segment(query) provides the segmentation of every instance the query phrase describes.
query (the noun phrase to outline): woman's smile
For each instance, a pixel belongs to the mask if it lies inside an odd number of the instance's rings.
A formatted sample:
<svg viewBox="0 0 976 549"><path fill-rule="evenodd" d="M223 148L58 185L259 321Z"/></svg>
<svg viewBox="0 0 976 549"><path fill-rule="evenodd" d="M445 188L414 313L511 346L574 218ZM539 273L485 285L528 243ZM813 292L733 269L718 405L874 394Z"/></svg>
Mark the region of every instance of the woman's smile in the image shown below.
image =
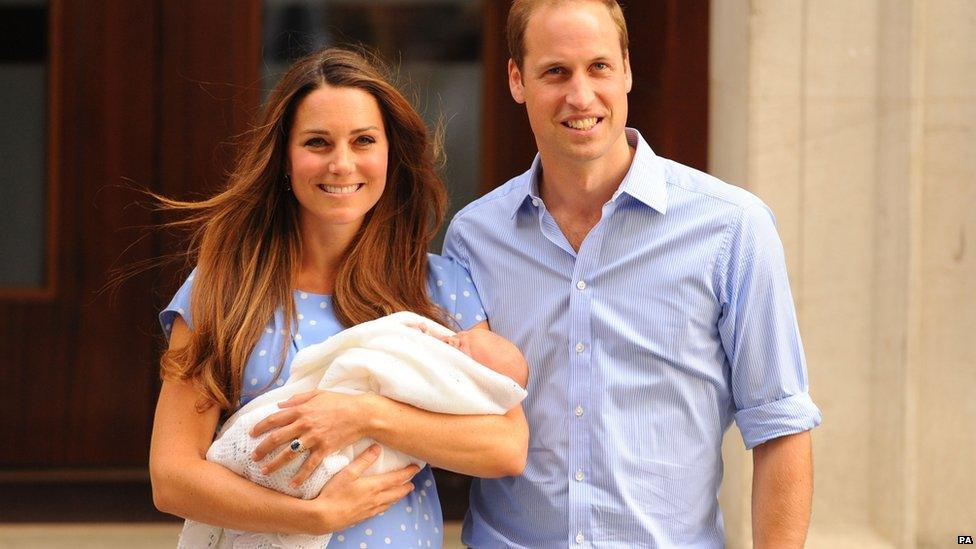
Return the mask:
<svg viewBox="0 0 976 549"><path fill-rule="evenodd" d="M319 189L329 194L336 195L350 195L360 190L366 184L362 183L343 186L339 186L320 184L316 185Z"/></svg>

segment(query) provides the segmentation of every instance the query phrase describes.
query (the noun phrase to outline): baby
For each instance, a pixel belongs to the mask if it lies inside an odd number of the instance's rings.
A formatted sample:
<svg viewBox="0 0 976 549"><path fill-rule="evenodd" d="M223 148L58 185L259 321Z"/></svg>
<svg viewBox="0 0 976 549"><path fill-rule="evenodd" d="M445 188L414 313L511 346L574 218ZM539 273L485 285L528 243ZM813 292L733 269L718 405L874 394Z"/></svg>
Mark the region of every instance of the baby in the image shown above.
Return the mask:
<svg viewBox="0 0 976 549"><path fill-rule="evenodd" d="M523 355L515 345L507 339L488 330L475 329L458 332L453 335L438 336L433 334L428 334L459 350L482 365L513 380L522 388L526 388L528 379L528 367ZM427 324L421 324L415 327L424 333L428 333Z"/></svg>
<svg viewBox="0 0 976 549"><path fill-rule="evenodd" d="M328 456L301 486L293 489L288 483L304 462L304 456L294 459L274 473L265 476L260 469L282 450L278 449L257 463L249 457L267 434L254 438L249 434L254 425L279 410L277 403L303 392L318 389L354 394L374 392L395 400L434 412L457 414L503 414L524 399L528 373L527 365L521 353L511 342L486 330L470 330L457 333L417 314L402 312L344 330L323 342L302 349L291 362L291 373L285 385L262 394L244 406L226 421L207 453L207 459L221 464L255 483L297 497L308 499L315 497L329 479L374 442L369 439L363 439ZM321 536L233 531L187 520L180 538L180 547L321 548L327 545L332 534ZM381 454L365 474L376 474L401 468L413 462L422 468L426 462L381 445Z"/></svg>

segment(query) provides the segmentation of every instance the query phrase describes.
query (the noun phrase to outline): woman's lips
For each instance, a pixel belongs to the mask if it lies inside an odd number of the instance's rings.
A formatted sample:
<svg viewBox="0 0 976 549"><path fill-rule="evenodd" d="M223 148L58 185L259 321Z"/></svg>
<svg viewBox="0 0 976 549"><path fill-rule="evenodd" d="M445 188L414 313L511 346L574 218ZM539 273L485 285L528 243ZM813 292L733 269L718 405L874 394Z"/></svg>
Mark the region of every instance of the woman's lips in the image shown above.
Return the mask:
<svg viewBox="0 0 976 549"><path fill-rule="evenodd" d="M354 193L364 186L363 182L358 184L339 186L320 184L317 185L318 188L329 194L342 195Z"/></svg>

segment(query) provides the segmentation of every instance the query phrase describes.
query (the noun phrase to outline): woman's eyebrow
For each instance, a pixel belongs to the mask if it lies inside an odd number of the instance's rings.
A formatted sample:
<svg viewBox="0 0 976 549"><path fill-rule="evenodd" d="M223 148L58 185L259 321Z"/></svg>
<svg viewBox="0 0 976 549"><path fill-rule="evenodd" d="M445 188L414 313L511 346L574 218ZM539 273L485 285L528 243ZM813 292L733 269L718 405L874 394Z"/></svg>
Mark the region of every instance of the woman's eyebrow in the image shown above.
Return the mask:
<svg viewBox="0 0 976 549"><path fill-rule="evenodd" d="M332 135L330 131L325 129L313 128L301 130L300 134L318 134L323 135L330 136ZM350 134L354 134L363 133L372 130L377 130L379 129L376 125L372 125L366 127L355 129L350 132Z"/></svg>

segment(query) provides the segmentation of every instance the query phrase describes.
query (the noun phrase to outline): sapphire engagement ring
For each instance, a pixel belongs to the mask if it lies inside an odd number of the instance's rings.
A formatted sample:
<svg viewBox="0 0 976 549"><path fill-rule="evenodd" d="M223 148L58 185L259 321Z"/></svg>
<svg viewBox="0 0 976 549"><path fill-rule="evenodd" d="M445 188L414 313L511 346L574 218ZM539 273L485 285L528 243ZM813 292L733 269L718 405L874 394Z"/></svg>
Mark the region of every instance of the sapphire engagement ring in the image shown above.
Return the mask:
<svg viewBox="0 0 976 549"><path fill-rule="evenodd" d="M297 439L292 440L289 446L290 450L295 453L303 453L308 451L308 448L304 446L300 439L296 438Z"/></svg>

